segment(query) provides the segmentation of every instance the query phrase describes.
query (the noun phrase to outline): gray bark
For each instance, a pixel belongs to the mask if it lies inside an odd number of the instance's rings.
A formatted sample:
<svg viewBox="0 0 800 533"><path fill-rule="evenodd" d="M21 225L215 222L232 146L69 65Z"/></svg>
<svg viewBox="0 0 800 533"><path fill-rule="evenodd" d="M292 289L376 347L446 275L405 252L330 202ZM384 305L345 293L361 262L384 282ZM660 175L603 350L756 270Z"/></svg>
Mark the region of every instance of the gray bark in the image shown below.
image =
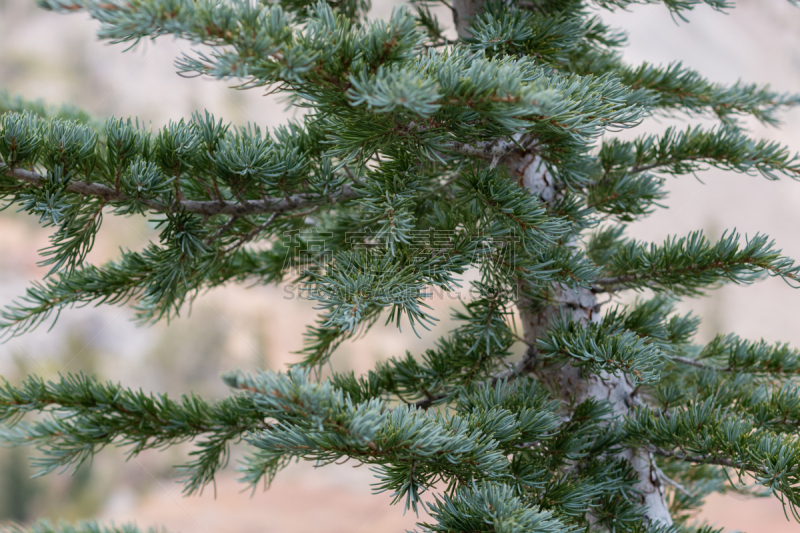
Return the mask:
<svg viewBox="0 0 800 533"><path fill-rule="evenodd" d="M590 398L609 402L616 416L625 416L636 403L633 386L623 375L597 374L588 373L571 364L547 366L540 365L534 360L524 364L526 370L534 372L550 391L566 405L576 405ZM595 294L590 289L573 289L559 286L553 288L555 294L552 300L559 303L539 307L522 295L518 303L525 340L530 346L552 325L553 321L563 315L583 324L599 321L601 317L600 308ZM669 525L673 523L666 500L660 472L650 453L640 449L627 449L617 456L629 462L639 479L635 487L641 494L641 504L649 521ZM549 205L559 194L552 178L547 172L541 159L532 152L523 153L513 152L500 162L520 185Z"/></svg>
<svg viewBox="0 0 800 533"><path fill-rule="evenodd" d="M634 389L623 376L611 375L583 375L576 366L564 365L550 370L538 369L537 374L557 397L565 401L572 400L580 402L589 398L595 398L609 401L616 415L621 416L629 412L634 402L633 394ZM585 323L599 319L600 311L596 297L590 290L574 290L557 286L557 300L560 304L537 309L532 308L529 300L522 297L518 305L523 324L524 338L529 345L533 345L542 332L547 329L555 318L564 314L572 315L573 319ZM636 487L642 494L642 503L649 521L673 524L666 501L663 487L651 455L642 450L629 449L621 454L637 473L639 480ZM540 159L530 152L526 153L513 152L500 161L524 188L547 203L551 203L557 194L553 181L544 169ZM481 10L482 0L453 0L454 20L459 37L467 37L470 20ZM534 366L527 361L522 367L529 369Z"/></svg>
<svg viewBox="0 0 800 533"><path fill-rule="evenodd" d="M516 370L533 371L549 390L566 405L575 405L590 398L608 401L616 416L625 416L635 404L634 388L624 376L586 373L577 367L569 364L557 366L545 367L536 364L534 351L529 350L525 360L518 364ZM564 287L554 287L556 304L539 307L523 296L518 303L525 340L531 347L556 318L565 315L582 324L601 320L600 306L594 293L586 288L577 290ZM619 458L626 460L639 478L635 486L641 495L641 503L648 521L665 525L673 524L659 470L649 452L639 449L627 449L619 454ZM533 150L525 152L515 151L500 156L499 162L520 185L547 204L557 198L558 193L553 180ZM470 21L480 10L484 0L453 0L454 21L460 38L467 37ZM491 164L499 163L497 158Z"/></svg>

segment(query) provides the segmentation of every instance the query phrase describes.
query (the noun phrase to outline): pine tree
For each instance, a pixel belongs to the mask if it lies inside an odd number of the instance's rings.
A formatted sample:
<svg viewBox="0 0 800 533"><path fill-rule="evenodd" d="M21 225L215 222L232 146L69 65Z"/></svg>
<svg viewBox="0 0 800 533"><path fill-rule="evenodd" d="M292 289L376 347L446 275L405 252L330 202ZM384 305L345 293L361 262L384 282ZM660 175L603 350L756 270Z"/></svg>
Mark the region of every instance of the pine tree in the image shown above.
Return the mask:
<svg viewBox="0 0 800 533"><path fill-rule="evenodd" d="M694 522L695 513L711 492L770 493L781 500L787 513L800 520L800 351L789 346L720 335L704 346L695 341L698 318L675 312L675 302L728 283L749 284L769 274L798 286L800 269L765 236L727 232L715 243L699 232L647 244L625 236L625 227L661 207L666 177L690 174L712 167L774 179L800 176L800 158L778 143L750 138L743 123L750 118L775 126L780 112L800 103L800 97L745 83L721 85L682 65L627 65L621 56L626 34L605 24L598 13L657 0L451 0L458 37L454 41L432 11L436 0L413 0L384 20L367 19L369 1L137 0L38 0L44 8L60 12L84 11L100 22L99 38L129 46L164 34L187 40L196 48L176 61L180 75L234 80L240 89L263 88L282 92L304 117L270 132L228 124L204 111L151 133L134 119L97 120L77 110L8 99L0 117L0 192L7 206L28 212L54 231L41 262L50 272L0 314L5 339L29 331L74 305L132 303L142 324L170 318L207 288L235 282L296 283L318 304L319 315L308 327L300 361L285 372L228 373L231 396L215 403L192 395L174 399L75 373L50 381L35 377L0 387L0 437L5 445L33 445L40 451L34 463L42 474L82 464L109 445L133 454L192 440L195 448L178 472L189 494L203 490L227 464L230 444L244 441L250 452L240 468L244 483L270 482L289 462L302 459L325 464L349 457L375 468L378 490L392 492L395 502L415 511L425 491L442 490L431 498L421 532L719 532ZM458 325L424 354L400 354L360 376L326 370L339 345L384 319L411 334L437 321L425 299L434 291L467 291L472 295L452 315ZM98 266L84 262L104 217L140 214L157 220L161 238L140 252L123 250L116 260ZM716 126L676 128L624 142L612 134L658 116L710 119ZM663 0L678 21L701 3L723 12L732 6L725 0ZM138 531L90 524L55 526L42 522L26 532ZM626 291L640 293L632 305L603 306L597 297Z"/></svg>

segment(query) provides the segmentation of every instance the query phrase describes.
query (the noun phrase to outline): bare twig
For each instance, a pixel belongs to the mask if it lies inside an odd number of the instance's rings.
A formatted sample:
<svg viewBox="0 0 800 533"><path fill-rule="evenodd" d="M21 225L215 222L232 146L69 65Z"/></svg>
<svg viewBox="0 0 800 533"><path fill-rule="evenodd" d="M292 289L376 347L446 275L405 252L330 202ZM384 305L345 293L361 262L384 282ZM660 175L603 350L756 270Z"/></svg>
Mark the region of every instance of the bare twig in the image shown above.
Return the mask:
<svg viewBox="0 0 800 533"><path fill-rule="evenodd" d="M666 450L661 448L655 447L652 452L662 457L673 458L688 462L699 464L710 464L729 467L735 467L736 465L732 459L724 457L719 457L709 454L690 454L682 451L674 450Z"/></svg>
<svg viewBox="0 0 800 533"><path fill-rule="evenodd" d="M482 384L486 385L495 385L498 381L506 379L513 379L531 370L539 354L538 349L534 346L529 344L527 349L521 360L508 369L498 373Z"/></svg>
<svg viewBox="0 0 800 533"><path fill-rule="evenodd" d="M630 274L604 278L600 278L592 282L591 290L595 293L609 293L629 288L629 283L640 282L636 284L639 286L648 287L655 283L650 280L644 280L645 275Z"/></svg>
<svg viewBox="0 0 800 533"><path fill-rule="evenodd" d="M657 465L653 460L651 463L653 469L654 469L661 480L672 486L682 493L688 497L692 498L693 494L689 491L681 484L672 479L665 474ZM652 453L651 458L652 460Z"/></svg>
<svg viewBox="0 0 800 533"><path fill-rule="evenodd" d="M705 364L696 360L684 357L678 356L672 356L671 359L676 362L704 369L722 371L730 371L730 369Z"/></svg>
<svg viewBox="0 0 800 533"><path fill-rule="evenodd" d="M265 230L274 220L277 217L278 213L272 213L266 222L258 226L240 238L232 245L228 248L224 250L225 254L229 253L247 243L259 233Z"/></svg>
<svg viewBox="0 0 800 533"><path fill-rule="evenodd" d="M231 216L229 220L224 224L212 235L205 240L206 244L210 244L219 238L228 230L232 227L238 218L237 216Z"/></svg>

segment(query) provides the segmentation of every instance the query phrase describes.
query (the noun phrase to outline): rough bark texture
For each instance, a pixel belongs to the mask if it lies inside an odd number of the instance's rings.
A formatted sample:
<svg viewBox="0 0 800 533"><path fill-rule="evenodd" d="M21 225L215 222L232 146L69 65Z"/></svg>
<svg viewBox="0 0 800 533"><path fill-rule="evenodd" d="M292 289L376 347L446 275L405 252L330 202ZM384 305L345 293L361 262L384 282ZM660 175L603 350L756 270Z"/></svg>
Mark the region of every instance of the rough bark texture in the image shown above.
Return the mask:
<svg viewBox="0 0 800 533"><path fill-rule="evenodd" d="M548 366L537 365L535 360L526 364L526 369L534 371L537 377L545 384L552 394L563 401L565 405L575 405L590 398L608 401L616 416L624 416L635 404L634 388L624 376L606 374L587 374L577 367L569 364ZM525 341L531 346L556 319L563 315L583 324L601 320L600 306L594 293L588 289L571 289L563 287L553 287L553 301L559 303L536 307L530 300L522 296L518 304L523 327ZM643 450L627 449L618 456L628 461L639 478L636 488L641 494L641 503L649 520L667 525L673 524L666 500L660 472L649 453ZM551 203L560 194L540 158L533 153L513 152L500 162L523 187L546 203Z"/></svg>
<svg viewBox="0 0 800 533"><path fill-rule="evenodd" d="M452 0L453 17L458 35L462 38L469 36L468 31L471 19L479 12L485 0Z"/></svg>
<svg viewBox="0 0 800 533"><path fill-rule="evenodd" d="M634 388L624 376L604 374L586 374L576 367L569 364L544 368L536 364L536 360L528 360L518 367L525 372L533 370L554 395L566 403L573 401L577 404L589 398L608 401L617 416L624 416L635 405ZM567 315L584 324L601 319L600 306L594 293L587 289L576 290L555 286L553 300L559 303L536 308L523 296L518 303L526 342L531 346L558 316ZM660 472L653 460L652 455L643 450L629 449L621 453L620 457L628 461L639 478L636 488L641 494L641 503L649 521L670 526L673 522L666 500ZM496 155L491 164L503 165L517 181L532 194L549 204L560 194L555 183L536 154L532 150L527 152L514 151ZM481 9L484 0L453 0L453 15L456 28L460 37L467 37L470 21ZM529 350L528 354L535 357L535 353Z"/></svg>

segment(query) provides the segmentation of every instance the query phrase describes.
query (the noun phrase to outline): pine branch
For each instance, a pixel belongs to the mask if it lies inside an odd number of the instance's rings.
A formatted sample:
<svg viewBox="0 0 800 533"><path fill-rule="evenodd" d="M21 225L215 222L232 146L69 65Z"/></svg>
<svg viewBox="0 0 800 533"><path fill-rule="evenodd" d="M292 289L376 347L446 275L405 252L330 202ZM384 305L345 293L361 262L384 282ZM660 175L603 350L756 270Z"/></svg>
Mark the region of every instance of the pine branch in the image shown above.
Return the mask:
<svg viewBox="0 0 800 533"><path fill-rule="evenodd" d="M663 175L681 175L705 170L709 167L749 174L759 174L768 179L778 179L780 174L796 179L800 176L800 162L795 154L791 154L786 147L771 141L751 139L740 130L730 127L723 127L708 131L696 127L681 131L670 128L661 136L648 135L627 143L616 139L602 144L598 156L598 167L585 189L587 204L598 211L614 215L620 220L629 221L651 212L666 195Z"/></svg>
<svg viewBox="0 0 800 533"><path fill-rule="evenodd" d="M753 476L757 482L779 492L782 502L787 503L794 517L799 520L798 507L800 503L800 471L797 466L800 459L800 444L794 436L779 434L758 428L753 422L739 415L717 407L713 397L701 402L692 402L685 408L677 408L661 413L645 408L640 408L625 421L626 438L631 444L649 445L661 455L704 464L716 464L734 468L741 475L747 473Z"/></svg>
<svg viewBox="0 0 800 533"><path fill-rule="evenodd" d="M721 169L752 174L758 173L769 179L777 179L780 174L796 179L800 176L800 163L796 154L791 154L787 148L773 141L752 139L739 129L728 127L705 130L698 126L681 131L670 127L662 136L649 135L629 142L614 140L603 144L599 156L604 176L611 174L636 174L652 170L677 175L695 172L703 169L703 163Z"/></svg>
<svg viewBox="0 0 800 533"><path fill-rule="evenodd" d="M567 231L566 225L560 220L552 216L540 200L530 195L511 180L490 171L463 171L456 182L461 189L458 197L470 210L473 217L479 219L487 218L486 225L492 220L497 220L516 238L520 240L522 248L531 251L535 251L556 243Z"/></svg>
<svg viewBox="0 0 800 533"><path fill-rule="evenodd" d="M234 281L278 282L290 276L322 311L307 333L302 361L288 373L227 374L235 395L217 402L142 393L80 375L0 386L0 437L9 444L38 446L42 454L33 463L43 472L80 465L111 444L132 454L191 441L195 447L180 469L188 492L200 491L227 464L229 444L243 440L252 452L241 464L245 483L269 482L291 460L313 460L318 466L343 459L370 464L379 479L375 486L415 510L423 491L439 489L423 531L625 531L631 533L719 533L708 527L686 527L687 518L708 493L731 490L724 484L730 469L777 493L800 519L800 418L800 354L787 346L720 336L705 346L692 345L698 318L674 313L675 296L697 295L726 281L749 283L763 275L781 276L792 286L800 283L800 269L761 234L743 241L733 232L712 244L699 232L655 246L625 239L623 223L582 236L607 215L622 223L650 214L665 195L664 179L714 167L768 178L800 177L799 157L777 143L752 139L735 127L737 118L751 116L769 125L800 98L754 84L719 85L680 65L627 67L620 52L626 36L602 22L592 5L614 10L657 0L525 0L517 4L464 0L444 3L453 12L460 40L447 40L427 0L414 0L415 15L400 7L386 21L367 19L368 0L249 2L245 0L41 0L44 7L63 12L84 11L100 22L100 38L129 44L166 35L191 41L194 51L178 59L179 74L238 80L239 89L270 87L304 110L304 119L268 132L226 124L205 112L150 133L132 120L109 119L102 128L83 114L16 99L0 106L0 198L55 229L41 261L52 271L0 314L0 337L25 332L70 305L135 303L141 322L175 315L203 289ZM472 291L453 314L454 329L423 354L394 357L361 376L335 372L325 381L318 374L343 342L365 334L383 315L400 327L404 314L413 327L436 322L426 298L431 289L453 292L467 281ZM84 264L105 214L157 216L158 241L101 266ZM635 126L650 115L717 117L723 125L599 143L605 133ZM601 313L598 292L653 289L657 296ZM661 0L680 19L697 6L728 9L728 0ZM119 533L113 527L33 525L35 533ZM523 332L513 331L516 304Z"/></svg>
<svg viewBox="0 0 800 533"><path fill-rule="evenodd" d="M498 448L498 442L490 437L494 431L478 432L479 419L456 417L443 417L406 406L389 409L386 403L375 399L357 404L341 391L334 388L328 383L309 382L308 372L294 371L287 375L265 374L254 376L230 374L224 378L231 387L253 393L256 404L263 413L280 421L272 431L255 433L246 440L259 451L248 458L244 468L246 481L255 484L264 477L271 478L284 457L297 457L329 464L347 456L366 463L380 465L378 491L393 490L395 502L406 500L406 506L416 510L420 493L430 487L438 478L463 484L470 479L506 478L509 464ZM535 424L523 433L508 432L507 424L519 424L517 417L504 418L496 430L510 436L509 446L525 438L528 431L537 433L546 428Z"/></svg>
<svg viewBox="0 0 800 533"><path fill-rule="evenodd" d="M711 398L719 406L735 407L740 413L749 417L757 428L789 435L795 435L800 427L800 387L791 381L787 381L780 386L774 385L768 381L760 380L749 374L726 375L715 381L714 376L699 376L695 387L697 391L695 402Z"/></svg>
<svg viewBox="0 0 800 533"><path fill-rule="evenodd" d="M315 275L309 286L309 297L319 303L318 309L322 309L322 328L334 327L353 335L363 319L372 316L374 308L390 308L390 313L387 321L395 321L399 325L403 316L407 317L412 330L419 324L426 329L437 320L424 309L430 308L423 300L429 295L425 287L437 287L450 292L458 286L453 275L464 271L467 263L466 257L455 254L443 258L435 254L420 254L416 256L397 257L389 250L376 253L359 251L337 254L335 261L324 274Z"/></svg>
<svg viewBox="0 0 800 533"><path fill-rule="evenodd" d="M559 519L555 513L532 506L517 494L512 486L496 483L486 483L461 489L451 496L437 497L433 503L428 504L428 512L435 523L420 523L423 533L448 533L452 531L468 531L476 533L491 533L514 530L548 533L570 533L577 530Z"/></svg>
<svg viewBox="0 0 800 533"><path fill-rule="evenodd" d="M46 381L37 377L30 377L17 388L4 381L0 393L0 418L6 425L0 433L0 439L11 445L36 445L43 455L33 461L40 475L72 465L78 467L108 445L125 446L130 457L148 449L159 449L179 443L200 438L197 449L190 454L195 458L182 467L186 493L198 492L214 478L214 474L227 463L229 443L240 441L245 433L270 427L248 396L239 396L211 404L195 396L184 396L177 402L164 395L154 395L123 388L117 384L99 382L94 378L80 374L63 376L57 381ZM27 423L19 421L29 412L44 412L47 416L43 420Z"/></svg>
<svg viewBox="0 0 800 533"><path fill-rule="evenodd" d="M298 26L281 6L261 6L250 10L239 4L221 6L207 2L176 5L155 0L108 9L108 4L91 0L77 2L47 2L48 8L63 10L85 9L104 24L100 36L120 42L135 41L145 36L172 34L212 46L213 52L181 60L181 69L188 74L207 74L218 78L245 77L245 87L276 84L296 94L328 120L333 144L330 155L346 160L363 153L367 158L389 143L398 147L398 140L408 150L435 162L451 143L474 146L495 139L530 132L541 138L545 146L553 145L553 158L565 162L583 152L589 139L612 127L627 127L638 123L643 111L628 102L629 91L612 76L560 76L530 60L483 59L458 46L446 54L415 55L424 37L405 10L398 10L388 23L366 23L363 31L335 15L330 6L320 2L310 10L304 24ZM245 27L230 27L239 11L248 11ZM460 76L441 75L446 72L460 72Z"/></svg>
<svg viewBox="0 0 800 533"><path fill-rule="evenodd" d="M44 520L36 522L29 526L23 526L14 524L4 525L0 525L0 530L3 533L166 533L166 529L157 529L152 527L145 530L141 529L134 524L127 524L120 526L115 526L114 524L104 525L94 522L84 521L73 524L65 522L60 522L55 525L48 521Z"/></svg>
<svg viewBox="0 0 800 533"><path fill-rule="evenodd" d="M791 348L787 343L770 344L762 340L756 342L742 339L734 334L718 335L709 343L701 348L694 357L673 356L672 360L679 363L710 371L729 373L742 373L759 374L778 377L787 377L800 373L800 350Z"/></svg>
<svg viewBox="0 0 800 533"><path fill-rule="evenodd" d="M59 106L54 106L48 105L45 101L40 99L33 101L27 100L16 94L11 94L5 89L0 89L0 115L8 113L17 113L21 114L27 111L36 115L43 119L58 119L74 121L85 124L89 124L95 127L101 125L97 121L96 117L91 116L88 112L72 105L66 104Z"/></svg>
<svg viewBox="0 0 800 533"><path fill-rule="evenodd" d="M638 175L630 173L616 173L605 175L600 179L586 186L586 202L588 206L602 213L613 215L620 221L629 222L639 217L648 215L653 212L655 207L664 207L657 202L666 198L667 194L663 186L664 180L649 173Z"/></svg>
<svg viewBox="0 0 800 533"><path fill-rule="evenodd" d="M680 451L671 451L655 447L653 450L654 453L662 457L673 458L695 464L706 464L730 467L736 466L733 460L725 457L716 457L710 454L705 455L685 453Z"/></svg>
<svg viewBox="0 0 800 533"><path fill-rule="evenodd" d="M617 50L599 49L583 43L571 50L569 60L562 68L580 74L614 73L632 90L631 103L638 103L648 108L652 114L670 116L682 113L720 119L724 124L735 125L741 116L752 116L764 124L776 126L781 122L776 115L800 104L800 98L797 94L773 92L768 86L738 82L730 86L710 81L698 72L683 66L679 61L665 66L644 63L637 67L627 65Z"/></svg>
<svg viewBox="0 0 800 533"><path fill-rule="evenodd" d="M484 384L491 380L492 386L503 377L495 377L497 370L505 365L505 359L511 355L510 349L514 341L513 335L505 319L507 312L501 309L503 301L483 298L467 304L464 312L455 313L454 318L465 322L447 337L438 340L436 348L425 351L418 360L407 353L405 357L395 357L379 364L359 380L352 375L334 376L331 381L337 387L348 393L356 401L364 401L391 393L403 401L424 409L452 400L466 387Z"/></svg>
<svg viewBox="0 0 800 533"><path fill-rule="evenodd" d="M217 200L206 201L184 200L173 203L163 199L142 199L142 203L154 212L188 212L204 216L229 215L237 217L267 213L283 213L295 211L318 205L345 201L356 198L357 194L349 184L345 184L339 193L331 195L307 194L297 194L283 198L268 198L238 202L221 201ZM133 201L125 193L113 189L103 184L71 180L66 186L66 191L86 196L98 197L108 202L126 203ZM39 187L46 178L36 173L18 168L4 170L6 175Z"/></svg>
<svg viewBox="0 0 800 533"><path fill-rule="evenodd" d="M100 266L85 265L68 274L60 274L50 277L43 282L35 282L26 290L25 295L0 311L0 338L10 338L26 332L40 325L55 313L56 318L66 307L93 304L123 305L136 301L137 319L143 323L151 323L164 317L178 315L183 305L192 300L202 288L218 286L233 280L259 279L262 283L284 278L286 256L278 245L274 250L257 251L237 250L224 256L215 251L206 251L193 257L174 245L161 247L151 244L142 252L125 251L119 259Z"/></svg>
<svg viewBox="0 0 800 533"><path fill-rule="evenodd" d="M724 236L713 246L701 232L694 232L687 237L670 238L660 247L653 244L648 247L635 241L622 242L616 245L604 266L610 276L597 279L592 283L595 292L613 291L630 288L638 289L649 288L659 291L668 291L681 295L693 295L702 294L704 289L726 281L744 284L751 283L764 273L781 277L790 284L800 282L800 269L792 260L780 255L780 251L774 249L774 244L763 235L757 235L747 240L743 247L739 243L739 234L734 232Z"/></svg>
<svg viewBox="0 0 800 533"><path fill-rule="evenodd" d="M790 348L786 343L769 344L762 340L755 342L741 339L735 335L719 335L702 349L696 358L700 360L719 361L726 363L725 370L736 372L758 372L778 374L794 374L800 372L800 350Z"/></svg>
<svg viewBox="0 0 800 533"><path fill-rule="evenodd" d="M656 383L659 379L659 372L665 361L665 355L654 343L648 343L636 333L626 329L618 322L614 320L604 321L601 325L593 324L584 327L570 320L564 319L555 322L550 330L537 341L536 347L542 359L565 358L571 359L574 364L585 367L589 371L596 373L603 371L613 374L619 372L631 375L634 384Z"/></svg>
<svg viewBox="0 0 800 533"><path fill-rule="evenodd" d="M706 4L716 10L725 10L734 6L729 0L593 0L591 1L601 7L612 10L618 8L625 8L632 5L641 4L664 4L673 12L686 21L680 12L686 10L692 11L695 7Z"/></svg>
<svg viewBox="0 0 800 533"><path fill-rule="evenodd" d="M525 2L516 5L487 3L484 10L473 19L469 28L470 38L464 40L472 49L496 56L508 55L536 57L539 61L563 68L568 63L571 54L577 54L579 50L588 49L594 52L617 48L624 44L626 37L622 32L613 30L604 24L598 16L588 16L588 11L581 6L571 13L563 9L561 13L544 13L539 9L526 9Z"/></svg>
<svg viewBox="0 0 800 533"><path fill-rule="evenodd" d="M328 464L346 456L380 466L378 490L395 490L395 502L405 497L407 506L414 508L421 492L437 479L450 482L453 488L465 488L476 482L507 480L544 501L551 501L550 506L571 516L581 516L586 496L599 493L606 482L620 475L607 465L578 472L570 483L554 482L558 487L546 487L538 480L547 470L534 471L506 458L508 454L537 454L552 467L563 462L587 459L593 453L586 445L602 431L601 422L608 412L591 401L578 407L575 421L560 425L554 410L558 407L538 384L524 380L513 384L499 383L494 389L483 388L459 397L458 415L446 416L424 412L414 407L402 406L389 409L385 402L374 399L356 404L347 394L326 382L316 383L308 381L308 373L294 371L286 375L266 373L255 376L229 375L225 379L231 386L253 394L259 410L280 421L273 430L255 434L247 440L259 450L245 463L246 480L254 483L266 476L269 480L288 457L299 457ZM559 490L559 502L548 490ZM472 478L464 478L465 467L472 472Z"/></svg>
<svg viewBox="0 0 800 533"><path fill-rule="evenodd" d="M775 114L780 111L787 110L800 104L800 95L780 93L770 90L769 86L738 83L729 86L709 81L694 70L684 67L679 61L663 67L645 63L636 68L624 67L617 70L625 84L634 89L643 89L657 94L656 108L670 112L685 111L698 114L711 114L729 123L734 122L737 116L749 115L768 125L776 126L779 122Z"/></svg>

